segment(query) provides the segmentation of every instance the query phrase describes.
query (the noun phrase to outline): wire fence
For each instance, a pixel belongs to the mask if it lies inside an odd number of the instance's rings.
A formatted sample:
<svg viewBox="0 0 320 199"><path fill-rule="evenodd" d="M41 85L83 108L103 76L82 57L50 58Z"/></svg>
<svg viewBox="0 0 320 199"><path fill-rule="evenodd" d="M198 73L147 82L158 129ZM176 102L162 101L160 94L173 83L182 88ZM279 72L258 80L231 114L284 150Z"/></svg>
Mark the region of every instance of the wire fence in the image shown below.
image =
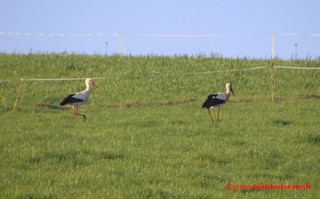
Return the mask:
<svg viewBox="0 0 320 199"><path fill-rule="evenodd" d="M235 37L259 35L270 35L273 33L243 34L239 34L217 33L213 33L191 34L183 34L161 33L122 33L118 32L114 33L46 33L40 32L36 33L32 32L0 32L0 37L1 35L16 36L23 36L52 37L100 37L113 36L117 37L122 36L126 36L149 37L163 37L168 38L166 37L179 38L188 38L221 37ZM320 33L307 33L287 32L284 32L280 33L276 33L277 35L288 36L303 36L316 37L320 37Z"/></svg>
<svg viewBox="0 0 320 199"><path fill-rule="evenodd" d="M224 73L233 72L246 71L263 69L270 68L270 66L257 66L259 67L247 68L235 69L225 70L205 71L192 72L188 72L180 74L181 75L198 75L205 74ZM70 77L66 78L22 78L19 80L24 81L69 81L80 80L84 80L89 77L75 77L69 78ZM304 67L286 66L272 66L272 68L277 69L284 69L303 70L320 70L320 67ZM109 79L111 76L107 77L94 77L91 79ZM0 84L2 82L6 82L17 81L15 80L0 80ZM162 74L151 74L154 76L160 75Z"/></svg>
<svg viewBox="0 0 320 199"><path fill-rule="evenodd" d="M277 77L274 70L278 69L283 70L299 71L303 70L308 71L314 71L320 78L320 67L304 67L282 66L258 66L260 67L247 68L224 70L212 71L208 71L188 72L179 74L179 76L190 76L191 79L194 79L194 76L213 75L218 74L224 74L224 75L232 73L239 75L239 71L244 73L252 71L259 71L263 70L265 72L259 78L263 77L264 90L269 90L270 101L276 101L276 88L275 84ZM16 91L15 98L12 110L16 111L22 98L24 94L23 90L27 89L30 85L26 85L25 82L40 82L63 81L70 81L83 80L88 77L77 77L73 78L67 77L69 78L22 78L19 80L19 84L17 84L17 80L0 80L0 83L7 84L11 83L17 86ZM112 79L112 75L107 77L92 77L92 79L99 80L105 80ZM242 79L247 79L250 74L246 74L242 77L238 78L241 81L245 81ZM162 76L160 74L153 74L148 78L153 78ZM143 87L143 89L148 89L147 87ZM146 78L145 76L140 78ZM162 92L166 90L164 89Z"/></svg>

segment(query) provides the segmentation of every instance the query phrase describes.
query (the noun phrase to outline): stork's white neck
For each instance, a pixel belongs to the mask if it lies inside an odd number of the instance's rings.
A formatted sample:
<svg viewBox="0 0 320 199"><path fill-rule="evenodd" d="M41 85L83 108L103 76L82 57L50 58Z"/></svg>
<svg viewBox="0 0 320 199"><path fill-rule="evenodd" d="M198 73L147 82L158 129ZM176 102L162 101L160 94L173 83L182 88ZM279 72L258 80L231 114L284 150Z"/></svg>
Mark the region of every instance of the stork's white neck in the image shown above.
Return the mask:
<svg viewBox="0 0 320 199"><path fill-rule="evenodd" d="M231 89L229 84L227 84L226 87L226 93L229 94L230 94L230 91Z"/></svg>
<svg viewBox="0 0 320 199"><path fill-rule="evenodd" d="M85 84L86 84L86 88L85 91L90 91L91 87L90 83L88 82L90 81L86 81Z"/></svg>

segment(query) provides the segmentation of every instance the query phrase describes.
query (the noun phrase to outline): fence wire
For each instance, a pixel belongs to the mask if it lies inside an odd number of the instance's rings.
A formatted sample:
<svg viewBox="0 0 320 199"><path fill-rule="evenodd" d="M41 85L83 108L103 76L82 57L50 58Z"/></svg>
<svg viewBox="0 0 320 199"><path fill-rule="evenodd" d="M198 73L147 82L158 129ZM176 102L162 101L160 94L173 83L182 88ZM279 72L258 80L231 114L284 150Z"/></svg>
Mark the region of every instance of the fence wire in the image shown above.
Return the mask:
<svg viewBox="0 0 320 199"><path fill-rule="evenodd" d="M258 67L212 71L206 71L188 72L174 75L152 74L148 76L143 76L131 78L125 77L120 78L108 77L92 77L92 79L101 80L102 88L96 91L101 103L110 107L115 106L119 103L131 103L153 101L151 102L168 100L179 101L195 101L200 100L212 91L223 91L220 83L232 79L235 83L235 88L238 99L245 98L263 98L270 100L279 97L294 95L299 95L299 92L304 93L320 92L317 88L320 78L319 67L263 66ZM16 110L20 107L34 107L34 104L49 103L58 105L60 100L68 94L83 89L84 83L75 84L65 83L68 81L77 81L86 79L86 77L79 77L71 78L21 78L19 81L15 80L0 80L1 88L9 87L14 89L2 89L2 109L7 110L11 109ZM208 87L204 88L207 84L212 85L220 85L213 88ZM288 89L288 87L295 87L300 89ZM301 91L301 83L303 85L304 91ZM31 105L26 102L31 102L36 103ZM298 79L292 79L292 77L298 77ZM59 82L53 84L49 82ZM271 84L275 82L275 86ZM273 75L270 74L273 70Z"/></svg>

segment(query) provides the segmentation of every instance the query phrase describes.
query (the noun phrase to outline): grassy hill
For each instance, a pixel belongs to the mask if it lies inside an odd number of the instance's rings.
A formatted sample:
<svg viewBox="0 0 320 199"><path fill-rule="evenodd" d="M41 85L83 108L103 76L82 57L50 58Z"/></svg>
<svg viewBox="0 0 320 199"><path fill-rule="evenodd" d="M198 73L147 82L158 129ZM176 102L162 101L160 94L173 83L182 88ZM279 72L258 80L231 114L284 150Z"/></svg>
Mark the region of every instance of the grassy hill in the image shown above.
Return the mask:
<svg viewBox="0 0 320 199"><path fill-rule="evenodd" d="M221 57L166 57L148 56L140 57L68 55L64 54L18 55L0 54L0 81L1 103L0 107L1 133L1 173L0 194L2 198L315 198L319 195L320 111L320 70L272 69L275 82L275 102L271 102L271 66L320 67L320 60L275 60L229 59ZM70 109L57 106L67 94L84 90L84 80L46 80L57 78L86 78L93 77L100 88L93 90L88 103L80 108L79 112L86 114L88 119L85 123L81 117L72 118ZM211 125L208 112L200 107L209 93L224 91L226 82L232 82L236 97L230 97L230 101L221 109L220 123ZM281 186L302 185L304 190L280 189L253 189L255 184ZM12 111L21 82L23 78L16 111Z"/></svg>

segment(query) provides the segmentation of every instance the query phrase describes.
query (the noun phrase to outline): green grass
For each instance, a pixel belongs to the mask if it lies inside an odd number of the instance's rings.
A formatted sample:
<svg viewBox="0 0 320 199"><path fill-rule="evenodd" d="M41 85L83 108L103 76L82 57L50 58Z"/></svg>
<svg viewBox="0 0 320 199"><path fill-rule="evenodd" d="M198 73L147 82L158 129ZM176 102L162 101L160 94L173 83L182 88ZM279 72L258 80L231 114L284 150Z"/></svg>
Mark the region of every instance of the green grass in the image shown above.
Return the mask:
<svg viewBox="0 0 320 199"><path fill-rule="evenodd" d="M270 102L270 69L219 73L202 73L200 72L227 70L272 65L272 60L228 59L211 57L109 57L74 55L0 55L1 79L11 80L0 83L1 99L0 113L1 151L1 171L0 194L1 198L315 198L319 195L320 157L319 108L320 102L319 71L275 69L276 90L276 103ZM17 111L13 112L12 107L15 100L20 78L60 78L62 77L107 77L95 81L101 87L93 91L87 104L80 108L80 112L86 114L88 119L85 123L81 117L72 118L70 109L55 108L67 93L83 90L84 85L83 81L24 81ZM212 125L206 110L201 108L202 102L211 91L223 91L227 81L232 82L236 96L221 109L221 123ZM311 190L227 190L226 184L238 185L271 184L276 185L282 184L295 185L311 184ZM320 67L320 60L307 60L287 61L277 60L276 65ZM40 106L46 103L53 106Z"/></svg>

